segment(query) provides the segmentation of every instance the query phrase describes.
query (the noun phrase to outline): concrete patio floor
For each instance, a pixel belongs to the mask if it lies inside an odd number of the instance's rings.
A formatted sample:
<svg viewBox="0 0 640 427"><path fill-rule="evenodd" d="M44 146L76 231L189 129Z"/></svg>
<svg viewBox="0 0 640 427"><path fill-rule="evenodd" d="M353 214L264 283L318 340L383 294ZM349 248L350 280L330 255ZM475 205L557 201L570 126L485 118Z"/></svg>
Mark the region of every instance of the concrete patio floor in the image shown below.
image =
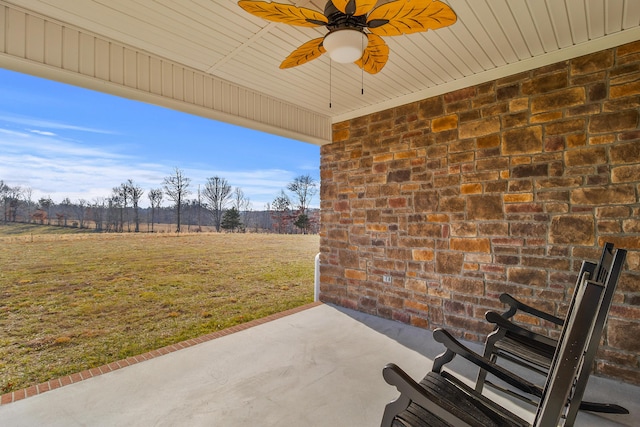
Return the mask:
<svg viewBox="0 0 640 427"><path fill-rule="evenodd" d="M382 380L381 371L387 362L395 362L416 379L420 379L431 367L432 358L443 351L443 347L432 339L431 332L330 305L320 304L281 318L31 397L0 406L0 426L333 426L379 426L385 404L397 396L397 391ZM620 404L631 410L629 415L603 415L580 413L576 426L593 426L640 425L640 388L606 379L591 377L586 398ZM473 379L476 370L466 369L467 363L457 359L450 364L452 370ZM504 405L531 419L531 408L521 408L504 399Z"/></svg>

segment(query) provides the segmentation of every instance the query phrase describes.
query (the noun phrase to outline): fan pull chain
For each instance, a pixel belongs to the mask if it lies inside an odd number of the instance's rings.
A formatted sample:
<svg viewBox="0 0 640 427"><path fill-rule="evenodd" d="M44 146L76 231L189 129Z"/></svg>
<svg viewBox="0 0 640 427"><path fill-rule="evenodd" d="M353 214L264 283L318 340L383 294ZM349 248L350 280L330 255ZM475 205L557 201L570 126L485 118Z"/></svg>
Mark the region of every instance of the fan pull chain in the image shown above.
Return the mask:
<svg viewBox="0 0 640 427"><path fill-rule="evenodd" d="M364 95L364 63L362 63L361 72L361 95ZM361 36L361 51L364 52L364 40Z"/></svg>
<svg viewBox="0 0 640 427"><path fill-rule="evenodd" d="M331 110L332 106L332 61L333 60L329 59L330 64L329 77L329 107Z"/></svg>

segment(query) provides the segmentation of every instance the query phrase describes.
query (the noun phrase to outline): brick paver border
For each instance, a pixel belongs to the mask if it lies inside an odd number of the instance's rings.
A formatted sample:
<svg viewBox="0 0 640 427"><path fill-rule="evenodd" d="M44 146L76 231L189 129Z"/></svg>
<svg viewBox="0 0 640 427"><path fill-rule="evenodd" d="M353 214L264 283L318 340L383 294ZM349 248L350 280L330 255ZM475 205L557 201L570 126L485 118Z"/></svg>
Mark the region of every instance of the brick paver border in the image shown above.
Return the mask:
<svg viewBox="0 0 640 427"><path fill-rule="evenodd" d="M5 405L14 402L49 391L129 366L173 352L251 328L263 324L321 305L321 302L315 302L282 312L273 314L263 318L257 319L219 331L214 332L198 337L160 348L140 355L134 356L118 361L70 375L55 379L20 390L7 393L0 396L0 405Z"/></svg>

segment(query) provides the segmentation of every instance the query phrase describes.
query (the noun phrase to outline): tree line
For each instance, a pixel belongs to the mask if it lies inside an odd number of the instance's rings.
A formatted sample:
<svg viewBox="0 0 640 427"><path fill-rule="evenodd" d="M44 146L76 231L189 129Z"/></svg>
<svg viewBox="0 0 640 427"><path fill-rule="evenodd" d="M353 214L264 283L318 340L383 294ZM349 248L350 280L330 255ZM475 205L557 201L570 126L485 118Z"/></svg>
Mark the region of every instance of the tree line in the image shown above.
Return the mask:
<svg viewBox="0 0 640 427"><path fill-rule="evenodd" d="M301 175L295 178L261 211L254 211L248 198L240 187L232 187L226 179L219 176L208 177L203 186L193 187L191 181L180 168L175 168L170 175L166 176L159 187L145 191L130 178L113 189L107 197L97 197L90 201L83 199L72 201L67 197L57 204L49 197L43 197L36 201L32 200L32 189L28 187L11 186L0 179L0 199L3 204L3 222L25 222L83 228L94 227L97 232L141 232L140 226L146 216L147 231L154 232L160 224L175 224L174 231L180 233L187 225L187 231L202 231L202 227L213 227L216 231L243 232L248 230L284 233L303 233L318 232L318 210L309 207L318 189L318 183L309 175ZM140 204L146 193L149 203L149 208L141 208ZM166 201L170 202L170 206L161 206Z"/></svg>

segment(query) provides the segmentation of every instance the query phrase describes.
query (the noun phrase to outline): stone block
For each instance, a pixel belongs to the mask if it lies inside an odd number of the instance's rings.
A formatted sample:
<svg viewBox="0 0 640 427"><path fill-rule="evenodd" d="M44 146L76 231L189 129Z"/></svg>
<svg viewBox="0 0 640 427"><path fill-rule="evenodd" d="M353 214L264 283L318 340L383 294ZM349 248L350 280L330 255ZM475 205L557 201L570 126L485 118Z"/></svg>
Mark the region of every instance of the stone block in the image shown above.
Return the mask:
<svg viewBox="0 0 640 427"><path fill-rule="evenodd" d="M518 267L509 267L507 270L507 277L509 282L535 287L547 287L547 273L545 270L541 269Z"/></svg>
<svg viewBox="0 0 640 427"><path fill-rule="evenodd" d="M529 106L529 97L519 97L521 98L511 99L509 102L509 111L514 112L522 111L523 110L527 110Z"/></svg>
<svg viewBox="0 0 640 427"><path fill-rule="evenodd" d="M608 112L619 111L631 109L636 108L640 108L640 95L635 95L635 96L617 99L611 99L602 103L603 111Z"/></svg>
<svg viewBox="0 0 640 427"><path fill-rule="evenodd" d="M508 169L509 165L509 159L502 157L491 157L493 158L480 159L476 161L476 171L493 170L503 170Z"/></svg>
<svg viewBox="0 0 640 427"><path fill-rule="evenodd" d="M488 117L497 116L509 112L509 105L505 102L500 103L496 103L484 106L481 110L481 117ZM461 113L463 112L458 112Z"/></svg>
<svg viewBox="0 0 640 427"><path fill-rule="evenodd" d="M498 88L496 92L496 99L500 101L505 100L510 100L517 97L520 93L520 84L516 83L508 86L503 86Z"/></svg>
<svg viewBox="0 0 640 427"><path fill-rule="evenodd" d="M480 121L468 122L460 124L458 132L460 140L461 139L475 138L499 132L501 124L499 117L495 116Z"/></svg>
<svg viewBox="0 0 640 427"><path fill-rule="evenodd" d="M600 133L619 132L625 130L637 129L640 113L636 109L612 113L604 113L599 115L591 116L589 122L588 129L590 133Z"/></svg>
<svg viewBox="0 0 640 427"><path fill-rule="evenodd" d="M395 209L407 207L407 198L405 197L396 197L394 198L389 198L388 201L388 206L393 209Z"/></svg>
<svg viewBox="0 0 640 427"><path fill-rule="evenodd" d="M584 132L586 123L585 119L581 118L566 120L561 121L547 124L545 128L546 135L559 135L578 132Z"/></svg>
<svg viewBox="0 0 640 427"><path fill-rule="evenodd" d="M615 164L628 163L635 163L640 162L640 144L637 140L632 142L617 144L610 148L610 153L611 163Z"/></svg>
<svg viewBox="0 0 640 427"><path fill-rule="evenodd" d="M590 147L582 149L572 150L564 152L564 159L567 167L573 167L591 165L597 165L606 164L607 161L606 156L606 151L604 147Z"/></svg>
<svg viewBox="0 0 640 427"><path fill-rule="evenodd" d="M536 97L531 100L531 110L532 114L536 114L583 104L586 100L586 95L584 87L574 87L572 88L565 89Z"/></svg>
<svg viewBox="0 0 640 427"><path fill-rule="evenodd" d="M514 129L503 132L502 139L502 154L507 155L530 154L542 152L542 128L539 126L530 126L530 127Z"/></svg>
<svg viewBox="0 0 640 427"><path fill-rule="evenodd" d="M493 134L477 138L476 144L478 149L483 149L492 148L500 146L500 138L499 134Z"/></svg>
<svg viewBox="0 0 640 427"><path fill-rule="evenodd" d="M581 245L588 246L593 245L595 241L595 224L592 216L582 215L565 215L552 218L549 234L549 241L553 244Z"/></svg>
<svg viewBox="0 0 640 427"><path fill-rule="evenodd" d="M613 183L630 182L640 182L640 163L635 165L623 166L616 167L611 170L611 178Z"/></svg>
<svg viewBox="0 0 640 427"><path fill-rule="evenodd" d="M596 218L600 219L603 218L628 218L631 213L630 207L626 206L607 206L601 207L596 208Z"/></svg>
<svg viewBox="0 0 640 427"><path fill-rule="evenodd" d="M440 132L448 130L455 129L458 125L458 114L452 114L443 117L439 117L432 120L431 124L431 128L433 132Z"/></svg>
<svg viewBox="0 0 640 427"><path fill-rule="evenodd" d="M491 194L489 195L470 195L467 199L467 218L470 220L490 220L503 219L504 217L502 196Z"/></svg>
<svg viewBox="0 0 640 427"><path fill-rule="evenodd" d="M477 236L477 228L475 223L469 222L461 222L459 223L453 223L449 226L451 226L451 235L458 237L473 237Z"/></svg>
<svg viewBox="0 0 640 427"><path fill-rule="evenodd" d="M583 146L587 145L586 144L587 139L585 133L581 133L579 134L566 135L567 148L573 148Z"/></svg>
<svg viewBox="0 0 640 427"><path fill-rule="evenodd" d="M349 269L345 269L344 272L345 276L347 279L360 280L366 280L367 278L367 274L365 271L359 270Z"/></svg>
<svg viewBox="0 0 640 427"><path fill-rule="evenodd" d="M459 274L461 273L464 260L464 253L448 252L439 251L436 256L435 271L439 274Z"/></svg>
<svg viewBox="0 0 640 427"><path fill-rule="evenodd" d="M459 122L465 122L477 120L481 118L480 111L481 110L475 109L474 110L464 111L466 112L461 112L458 114L459 120Z"/></svg>
<svg viewBox="0 0 640 427"><path fill-rule="evenodd" d="M575 189L571 191L571 203L581 205L600 205L623 204L637 203L634 185L621 185L612 185L608 187L582 188Z"/></svg>
<svg viewBox="0 0 640 427"><path fill-rule="evenodd" d="M543 223L523 222L511 222L511 236L514 237L518 236L529 237L542 237L547 235L547 224ZM527 210L528 213L532 210Z"/></svg>
<svg viewBox="0 0 640 427"><path fill-rule="evenodd" d="M607 86L605 82L600 82L592 85L588 88L588 97L589 101L594 102L601 101L607 98Z"/></svg>
<svg viewBox="0 0 640 427"><path fill-rule="evenodd" d="M504 194L503 197L504 203L519 203L532 202L533 200L533 193L515 193L511 194Z"/></svg>
<svg viewBox="0 0 640 427"><path fill-rule="evenodd" d="M431 191L416 192L413 196L413 205L416 212L434 212L438 209L439 205L439 194L435 191L431 190Z"/></svg>
<svg viewBox="0 0 640 427"><path fill-rule="evenodd" d="M450 220L449 215L443 214L434 214L430 215L427 215L427 221L432 222L449 222Z"/></svg>
<svg viewBox="0 0 640 427"><path fill-rule="evenodd" d="M544 151L547 152L561 151L565 149L565 136L550 136L544 139Z"/></svg>
<svg viewBox="0 0 640 427"><path fill-rule="evenodd" d="M333 131L332 136L332 142L340 142L348 140L350 137L350 132L349 128L344 128L346 129L338 129Z"/></svg>
<svg viewBox="0 0 640 427"><path fill-rule="evenodd" d="M468 87L466 88L457 90L453 92L450 92L444 95L444 101L448 104L470 99L476 96L476 87Z"/></svg>
<svg viewBox="0 0 640 427"><path fill-rule="evenodd" d="M471 252L490 253L491 247L490 240L487 238L450 238L450 249L460 251L467 252Z"/></svg>
<svg viewBox="0 0 640 427"><path fill-rule="evenodd" d="M460 188L461 195L462 194L477 194L482 193L482 184L478 183L471 183L469 184L462 184Z"/></svg>
<svg viewBox="0 0 640 427"><path fill-rule="evenodd" d="M443 212L464 212L466 205L466 199L463 197L448 197L440 199L440 210Z"/></svg>
<svg viewBox="0 0 640 427"><path fill-rule="evenodd" d="M411 169L404 169L400 170L396 170L392 171L387 174L387 182L404 182L411 181Z"/></svg>
<svg viewBox="0 0 640 427"><path fill-rule="evenodd" d="M419 112L418 114L421 119L430 119L434 117L442 115L444 112L444 103L442 97L438 96L424 100L419 103Z"/></svg>
<svg viewBox="0 0 640 427"><path fill-rule="evenodd" d="M568 78L566 70L562 70L553 73L535 77L527 81L522 84L522 92L527 95L534 95L541 94L552 91L565 88L568 84Z"/></svg>
<svg viewBox="0 0 640 427"><path fill-rule="evenodd" d="M624 220L623 223L623 231L626 233L632 233L636 234L640 233L640 220L635 218L633 219Z"/></svg>
<svg viewBox="0 0 640 427"><path fill-rule="evenodd" d="M634 321L616 319L610 318L607 323L607 336L609 345L619 349L636 353L640 353L640 322Z"/></svg>
<svg viewBox="0 0 640 427"><path fill-rule="evenodd" d="M442 238L442 225L438 224L423 222L418 222L416 223L412 223L407 226L407 231L410 236L415 236L435 238Z"/></svg>
<svg viewBox="0 0 640 427"><path fill-rule="evenodd" d="M472 295L483 295L484 291L484 284L483 280L470 278L446 276L442 278L442 288L445 290L451 291L456 293Z"/></svg>
<svg viewBox="0 0 640 427"><path fill-rule="evenodd" d="M570 71L572 76L582 74L594 73L611 68L614 63L614 52L611 50L604 50L577 58L570 61Z"/></svg>
<svg viewBox="0 0 640 427"><path fill-rule="evenodd" d="M543 177L547 177L549 174L549 164L545 163L541 163L539 164L521 165L513 167L511 171L511 177L514 178Z"/></svg>
<svg viewBox="0 0 640 427"><path fill-rule="evenodd" d="M610 88L610 98L614 99L635 96L640 94L640 81L636 81L627 83L623 84L613 85Z"/></svg>
<svg viewBox="0 0 640 427"><path fill-rule="evenodd" d="M434 186L437 188L449 187L458 185L460 181L460 179L459 175L446 175L444 176L439 176L435 178L434 179Z"/></svg>
<svg viewBox="0 0 640 427"><path fill-rule="evenodd" d="M415 292L422 293L426 293L427 291L427 285L426 280L422 279L418 279L408 278L405 281L404 285L405 289Z"/></svg>
<svg viewBox="0 0 640 427"><path fill-rule="evenodd" d="M490 236L503 236L508 234L508 229L509 225L505 222L499 222L497 223L482 223L478 224L478 230L481 235Z"/></svg>
<svg viewBox="0 0 640 427"><path fill-rule="evenodd" d="M537 124L550 122L559 120L563 118L563 111L551 111L553 112L548 112L534 115L529 118L531 124Z"/></svg>
<svg viewBox="0 0 640 427"><path fill-rule="evenodd" d="M415 261L433 261L434 257L434 250L414 249L412 251L412 259Z"/></svg>

